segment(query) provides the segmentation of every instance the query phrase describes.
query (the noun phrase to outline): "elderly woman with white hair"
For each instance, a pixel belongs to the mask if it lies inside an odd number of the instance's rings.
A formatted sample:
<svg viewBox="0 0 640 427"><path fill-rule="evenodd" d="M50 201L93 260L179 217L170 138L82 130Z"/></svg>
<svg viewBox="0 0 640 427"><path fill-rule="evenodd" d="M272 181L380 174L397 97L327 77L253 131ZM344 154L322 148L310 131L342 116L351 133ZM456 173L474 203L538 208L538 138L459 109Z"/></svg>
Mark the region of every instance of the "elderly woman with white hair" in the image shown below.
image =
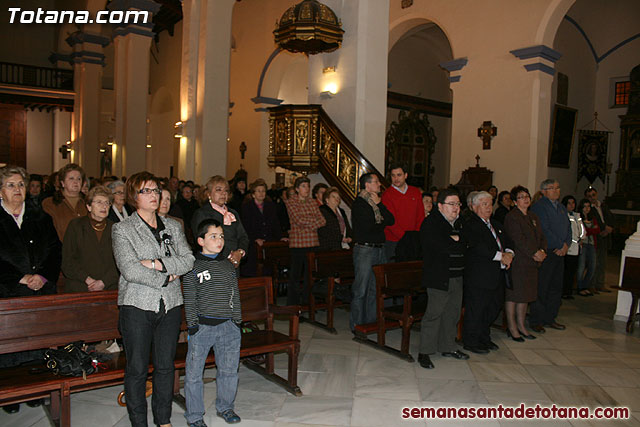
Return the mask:
<svg viewBox="0 0 640 427"><path fill-rule="evenodd" d="M60 243L51 217L38 207L25 202L26 194L29 183L29 176L23 167L7 166L0 169L0 243L0 298L35 296L56 293L56 282L59 276L60 266ZM29 361L42 360L44 350L32 350L0 355L0 367L13 367ZM19 412L19 404L3 405L3 410L8 413ZM42 403L40 399L35 401L28 402L29 406L37 406Z"/></svg>
<svg viewBox="0 0 640 427"><path fill-rule="evenodd" d="M111 207L109 211L108 219L114 223L118 223L128 217L134 210L126 204L125 189L125 184L121 180L117 180L108 183L106 186L113 194L113 199Z"/></svg>
<svg viewBox="0 0 640 427"><path fill-rule="evenodd" d="M56 293L56 282L59 275L61 258L60 243L51 218L48 214L25 203L26 189L29 184L29 176L23 167L8 166L0 169L0 242L0 298L40 295Z"/></svg>

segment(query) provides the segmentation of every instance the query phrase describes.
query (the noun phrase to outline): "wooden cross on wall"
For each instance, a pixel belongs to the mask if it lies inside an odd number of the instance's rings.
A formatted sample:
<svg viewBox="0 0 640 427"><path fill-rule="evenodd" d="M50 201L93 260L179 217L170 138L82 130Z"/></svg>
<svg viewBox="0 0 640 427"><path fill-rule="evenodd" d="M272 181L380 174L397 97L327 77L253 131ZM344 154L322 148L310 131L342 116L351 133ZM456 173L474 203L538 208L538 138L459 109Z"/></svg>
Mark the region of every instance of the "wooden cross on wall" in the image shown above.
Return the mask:
<svg viewBox="0 0 640 427"><path fill-rule="evenodd" d="M497 135L497 127L493 126L492 121L484 121L482 126L478 130L478 137L482 138L483 144L483 150L487 150L491 148L491 138Z"/></svg>

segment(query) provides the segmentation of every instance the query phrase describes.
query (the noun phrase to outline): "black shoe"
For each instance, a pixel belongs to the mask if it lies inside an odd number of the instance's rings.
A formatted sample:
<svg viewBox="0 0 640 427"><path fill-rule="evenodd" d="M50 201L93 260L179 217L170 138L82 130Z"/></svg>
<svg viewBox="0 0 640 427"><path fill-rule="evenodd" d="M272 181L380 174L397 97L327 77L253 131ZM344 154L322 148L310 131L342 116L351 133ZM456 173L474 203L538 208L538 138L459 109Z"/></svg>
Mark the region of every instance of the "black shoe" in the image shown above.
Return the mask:
<svg viewBox="0 0 640 427"><path fill-rule="evenodd" d="M518 329L519 334L526 339L531 340L533 340L537 338L537 337L531 334L526 334L522 332Z"/></svg>
<svg viewBox="0 0 640 427"><path fill-rule="evenodd" d="M44 401L44 399L38 399L34 400L26 402L27 406L34 408L43 405Z"/></svg>
<svg viewBox="0 0 640 427"><path fill-rule="evenodd" d="M464 349L477 354L485 354L489 353L489 350L488 349L484 347L479 345L477 346L472 346L464 345L463 347Z"/></svg>
<svg viewBox="0 0 640 427"><path fill-rule="evenodd" d="M19 412L20 406L19 402L18 404L12 404L3 406L2 409L9 414L13 414Z"/></svg>
<svg viewBox="0 0 640 427"><path fill-rule="evenodd" d="M418 361L421 367L427 369L433 369L434 367L433 363L431 362L430 357L426 354L419 354L418 357Z"/></svg>
<svg viewBox="0 0 640 427"><path fill-rule="evenodd" d="M469 355L460 351L456 350L457 351L449 352L444 352L440 354L444 357L450 357L461 360L465 360L469 359Z"/></svg>
<svg viewBox="0 0 640 427"><path fill-rule="evenodd" d="M489 341L489 343L483 345L489 350L493 350L491 351L499 350L499 346L495 343L493 341Z"/></svg>
<svg viewBox="0 0 640 427"><path fill-rule="evenodd" d="M524 342L525 340L522 336L516 337L514 337L511 333L509 329L507 329L507 336L513 340L513 341L520 342Z"/></svg>
<svg viewBox="0 0 640 427"><path fill-rule="evenodd" d="M545 328L541 325L536 325L534 326L529 326L531 327L529 328L538 333L544 333L546 332Z"/></svg>

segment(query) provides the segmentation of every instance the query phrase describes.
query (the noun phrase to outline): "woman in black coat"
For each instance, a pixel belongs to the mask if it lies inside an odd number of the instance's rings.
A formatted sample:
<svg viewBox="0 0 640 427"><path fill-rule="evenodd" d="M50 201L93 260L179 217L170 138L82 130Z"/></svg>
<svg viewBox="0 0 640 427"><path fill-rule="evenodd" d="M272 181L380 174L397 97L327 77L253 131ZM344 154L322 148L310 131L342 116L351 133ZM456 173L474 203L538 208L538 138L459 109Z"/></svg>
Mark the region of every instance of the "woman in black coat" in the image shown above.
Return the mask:
<svg viewBox="0 0 640 427"><path fill-rule="evenodd" d="M0 298L35 296L56 293L56 282L59 276L61 257L61 245L51 217L41 209L25 202L26 193L29 183L29 177L24 168L14 166L0 168ZM42 360L44 350L32 350L0 355L0 367L14 367L26 362ZM14 413L19 411L19 404L3 405L5 412ZM30 402L30 406L38 406L42 400Z"/></svg>
<svg viewBox="0 0 640 427"><path fill-rule="evenodd" d="M22 167L8 166L0 169L1 199L0 222L0 294L2 298L52 294L56 293L56 283L60 272L61 254L61 246L50 216L41 210L37 210L25 203L26 189L29 179L28 175Z"/></svg>
<svg viewBox="0 0 640 427"><path fill-rule="evenodd" d="M255 276L257 272L257 246L261 246L265 241L278 241L281 237L281 227L278 217L276 204L266 197L267 186L264 180L260 179L251 184L250 193L252 198L243 204L241 210L241 220L249 239L249 246L246 261L241 267L241 274L244 276Z"/></svg>
<svg viewBox="0 0 640 427"><path fill-rule="evenodd" d="M324 204L320 206L320 210L327 223L322 227L318 228L319 248L320 251L328 251L344 249L348 249L351 241L351 227L344 210L340 208L341 198L339 191L336 187L329 187L323 195Z"/></svg>

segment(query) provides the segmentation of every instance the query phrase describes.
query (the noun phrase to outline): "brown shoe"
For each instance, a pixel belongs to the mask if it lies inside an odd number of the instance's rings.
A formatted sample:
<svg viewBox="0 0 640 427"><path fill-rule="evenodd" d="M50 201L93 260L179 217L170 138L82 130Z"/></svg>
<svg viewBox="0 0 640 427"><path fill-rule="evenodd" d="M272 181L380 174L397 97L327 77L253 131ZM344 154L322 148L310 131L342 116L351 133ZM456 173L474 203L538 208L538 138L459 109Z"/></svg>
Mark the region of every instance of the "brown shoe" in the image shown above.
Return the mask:
<svg viewBox="0 0 640 427"><path fill-rule="evenodd" d="M530 326L530 329L538 333L544 333L546 332L545 328L541 325L537 325L533 326Z"/></svg>
<svg viewBox="0 0 640 427"><path fill-rule="evenodd" d="M558 330L565 330L566 328L566 326L562 324L560 324L556 322L552 322L552 323L545 325L545 326Z"/></svg>

